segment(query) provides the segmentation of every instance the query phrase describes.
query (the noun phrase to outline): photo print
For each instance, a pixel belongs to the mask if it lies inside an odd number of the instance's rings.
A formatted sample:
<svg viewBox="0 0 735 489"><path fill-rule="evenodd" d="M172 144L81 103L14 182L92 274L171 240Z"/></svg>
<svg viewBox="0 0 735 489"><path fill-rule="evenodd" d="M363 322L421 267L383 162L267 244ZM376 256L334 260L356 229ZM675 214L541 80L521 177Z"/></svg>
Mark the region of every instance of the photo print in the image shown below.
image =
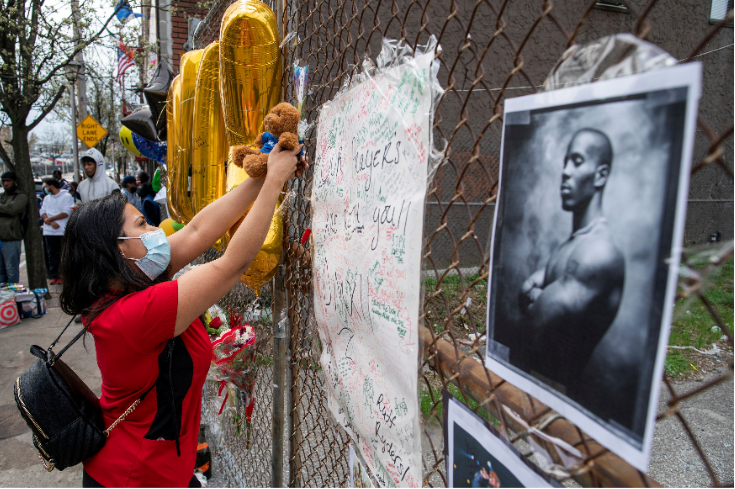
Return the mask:
<svg viewBox="0 0 735 489"><path fill-rule="evenodd" d="M514 446L501 435L490 425L444 389L443 394L445 448L447 464L447 477L448 487L488 487L492 488L525 487L562 487L558 482L550 478L531 463L527 462Z"/></svg>
<svg viewBox="0 0 735 489"><path fill-rule="evenodd" d="M550 406L641 471L647 468L658 395L669 332L683 231L702 66L691 63L671 68L507 100L505 106L499 190L491 248L486 367Z"/></svg>

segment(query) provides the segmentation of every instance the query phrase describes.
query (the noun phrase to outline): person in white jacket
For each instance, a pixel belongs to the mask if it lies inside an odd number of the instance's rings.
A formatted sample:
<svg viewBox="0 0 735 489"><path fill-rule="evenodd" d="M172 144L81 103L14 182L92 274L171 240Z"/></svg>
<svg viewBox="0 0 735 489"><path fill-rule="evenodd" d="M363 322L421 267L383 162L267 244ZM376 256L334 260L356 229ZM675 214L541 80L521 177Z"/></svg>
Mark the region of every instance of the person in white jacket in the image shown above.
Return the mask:
<svg viewBox="0 0 735 489"><path fill-rule="evenodd" d="M47 263L47 270L51 284L61 283L59 276L59 265L64 233L68 219L71 214L75 199L65 190L61 190L61 184L57 179L47 178L43 181L46 195L39 213L44 222L43 231Z"/></svg>
<svg viewBox="0 0 735 489"><path fill-rule="evenodd" d="M108 195L115 191L119 191L119 187L115 181L106 175L105 170L104 158L98 150L92 148L80 155L84 170L87 178L80 183L78 187L78 193L80 194L83 204L98 199Z"/></svg>

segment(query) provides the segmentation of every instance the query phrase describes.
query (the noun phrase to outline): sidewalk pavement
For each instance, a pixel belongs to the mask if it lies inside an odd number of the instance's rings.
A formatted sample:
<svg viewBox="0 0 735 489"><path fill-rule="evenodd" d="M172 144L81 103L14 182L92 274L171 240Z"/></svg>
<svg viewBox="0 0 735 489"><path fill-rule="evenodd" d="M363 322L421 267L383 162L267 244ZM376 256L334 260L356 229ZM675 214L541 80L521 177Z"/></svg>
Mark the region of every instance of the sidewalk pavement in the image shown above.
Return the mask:
<svg viewBox="0 0 735 489"><path fill-rule="evenodd" d="M34 344L47 348L61 331L71 318L62 312L58 305L58 295L61 286L52 286L51 291L54 297L49 303L48 313L37 319L23 319L20 324L0 330L0 436L3 436L2 426L17 421L13 416L22 419L16 407L13 391L13 386L16 378L32 365L35 359L29 352L30 346ZM0 440L0 487L82 487L82 464L62 471L46 472L32 443L30 431L22 424L25 429L23 433ZM86 352L81 339L64 354L63 359L98 396L100 395L101 377L97 366L93 338L89 334L86 339ZM71 340L80 329L81 325L72 323L59 342L61 347ZM27 283L24 265L21 269L21 283Z"/></svg>

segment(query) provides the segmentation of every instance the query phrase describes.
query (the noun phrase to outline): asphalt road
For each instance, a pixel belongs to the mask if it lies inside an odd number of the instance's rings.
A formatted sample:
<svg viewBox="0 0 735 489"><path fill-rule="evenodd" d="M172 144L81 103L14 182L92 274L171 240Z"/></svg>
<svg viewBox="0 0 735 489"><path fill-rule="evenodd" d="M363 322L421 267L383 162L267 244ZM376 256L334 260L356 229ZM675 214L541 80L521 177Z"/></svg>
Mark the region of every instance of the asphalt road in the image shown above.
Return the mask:
<svg viewBox="0 0 735 489"><path fill-rule="evenodd" d="M734 456L733 445L733 378L730 379L693 397L682 402L680 408L682 414L702 449L707 455L709 462L723 486L733 486L733 462ZM649 467L649 474L662 485L672 487L702 487L711 486L712 482L699 454L677 417L669 417L657 423ZM720 372L715 372L700 381L683 382L674 384L674 388L678 395L688 392L699 387L704 383L727 371L724 367ZM659 413L667 411L666 402L671 398L667 389L662 386L659 405Z"/></svg>

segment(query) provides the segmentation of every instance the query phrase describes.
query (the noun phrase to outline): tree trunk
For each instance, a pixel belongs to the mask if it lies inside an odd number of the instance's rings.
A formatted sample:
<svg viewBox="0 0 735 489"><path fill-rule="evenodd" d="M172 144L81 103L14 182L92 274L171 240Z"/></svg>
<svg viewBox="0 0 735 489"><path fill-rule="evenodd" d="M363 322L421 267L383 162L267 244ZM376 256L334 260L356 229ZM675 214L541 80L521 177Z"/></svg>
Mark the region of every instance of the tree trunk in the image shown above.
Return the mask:
<svg viewBox="0 0 735 489"><path fill-rule="evenodd" d="M15 170L18 177L19 188L28 198L27 214L28 218L28 226L24 239L28 279L29 283L27 285L29 289L48 288L47 282L42 233L39 224L39 211L36 198L35 187L30 158L28 143L28 130L23 121L19 124L14 122L12 126L12 144L14 152Z"/></svg>

